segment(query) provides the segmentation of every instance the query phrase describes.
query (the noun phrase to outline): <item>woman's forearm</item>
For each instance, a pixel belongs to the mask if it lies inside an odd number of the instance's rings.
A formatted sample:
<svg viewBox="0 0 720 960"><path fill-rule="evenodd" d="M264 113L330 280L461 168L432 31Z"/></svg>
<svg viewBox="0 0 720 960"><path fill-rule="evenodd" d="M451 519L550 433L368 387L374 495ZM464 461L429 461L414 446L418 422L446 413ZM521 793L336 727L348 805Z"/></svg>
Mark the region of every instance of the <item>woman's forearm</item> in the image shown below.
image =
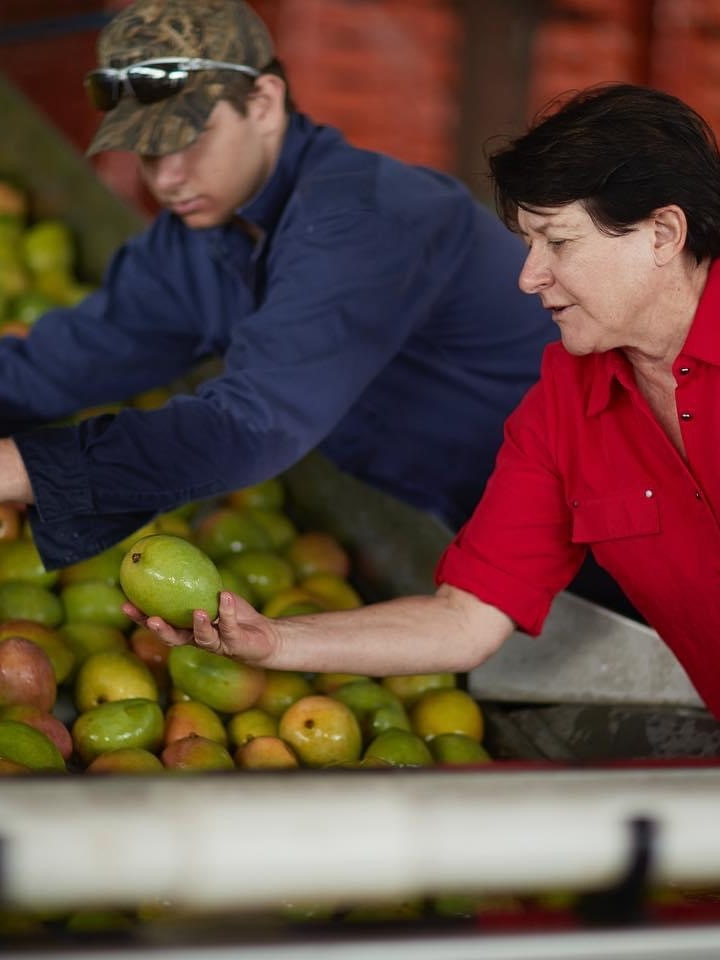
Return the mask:
<svg viewBox="0 0 720 960"><path fill-rule="evenodd" d="M221 602L218 621L212 624L207 617L196 618L194 639L199 646L268 668L322 672L349 672L378 676L403 673L462 672L473 668L490 656L513 630L513 623L503 612L479 601L474 595L443 585L435 595L400 598L351 610L273 620L263 617L240 599L234 596L231 603ZM170 631L160 635L169 643L188 642Z"/></svg>

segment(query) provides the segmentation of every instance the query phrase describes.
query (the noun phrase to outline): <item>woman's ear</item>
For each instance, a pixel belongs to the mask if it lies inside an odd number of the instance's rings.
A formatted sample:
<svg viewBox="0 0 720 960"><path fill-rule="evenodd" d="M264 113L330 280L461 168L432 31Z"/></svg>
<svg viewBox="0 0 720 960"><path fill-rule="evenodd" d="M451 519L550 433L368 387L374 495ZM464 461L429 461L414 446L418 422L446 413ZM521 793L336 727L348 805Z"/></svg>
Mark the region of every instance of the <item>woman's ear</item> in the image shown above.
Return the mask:
<svg viewBox="0 0 720 960"><path fill-rule="evenodd" d="M654 230L654 248L656 260L660 265L668 262L684 250L687 237L687 220L683 209L675 204L656 209L651 216Z"/></svg>

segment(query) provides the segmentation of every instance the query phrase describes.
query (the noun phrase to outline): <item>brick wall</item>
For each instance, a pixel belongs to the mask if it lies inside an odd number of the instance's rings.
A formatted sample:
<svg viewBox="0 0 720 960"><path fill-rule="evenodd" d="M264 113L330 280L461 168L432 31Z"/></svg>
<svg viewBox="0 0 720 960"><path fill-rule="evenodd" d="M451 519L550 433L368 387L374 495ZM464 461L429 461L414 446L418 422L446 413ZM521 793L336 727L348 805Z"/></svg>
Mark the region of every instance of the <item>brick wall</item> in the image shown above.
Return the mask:
<svg viewBox="0 0 720 960"><path fill-rule="evenodd" d="M299 107L317 120L340 127L352 142L415 162L453 170L459 113L459 68L462 38L456 0L250 0L274 34L279 55L284 59ZM100 117L86 102L82 87L82 76L95 65L95 45L99 28L113 11L126 6L130 0L64 0L60 17L56 0L0 0L0 69L60 128L78 149L84 152ZM133 156L108 152L92 160L96 173L124 198L152 213L153 206L140 182Z"/></svg>
<svg viewBox="0 0 720 960"><path fill-rule="evenodd" d="M720 136L720 0L550 0L544 20L534 37L530 88L528 95L528 114L532 113L553 97L565 91L609 80L627 81L651 85L681 97L701 113Z"/></svg>

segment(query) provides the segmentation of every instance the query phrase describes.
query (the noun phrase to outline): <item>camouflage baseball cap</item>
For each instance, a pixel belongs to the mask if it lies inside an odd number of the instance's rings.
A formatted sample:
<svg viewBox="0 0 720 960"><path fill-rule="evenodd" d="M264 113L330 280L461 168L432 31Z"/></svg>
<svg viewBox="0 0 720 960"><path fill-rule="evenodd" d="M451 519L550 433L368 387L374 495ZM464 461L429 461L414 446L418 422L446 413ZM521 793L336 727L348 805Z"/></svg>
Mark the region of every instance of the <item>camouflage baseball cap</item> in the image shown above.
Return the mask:
<svg viewBox="0 0 720 960"><path fill-rule="evenodd" d="M99 67L120 68L145 60L161 58L199 58L241 64L261 70L268 66L275 56L272 40L264 23L253 9L244 0L137 0L116 16L101 32L98 43ZM106 150L128 150L151 156L159 156L186 148L198 137L215 105L230 88L237 89L239 73L225 70L203 70L190 73L181 91L157 103L143 105L132 96L123 96L116 107L107 113L87 151L87 156Z"/></svg>

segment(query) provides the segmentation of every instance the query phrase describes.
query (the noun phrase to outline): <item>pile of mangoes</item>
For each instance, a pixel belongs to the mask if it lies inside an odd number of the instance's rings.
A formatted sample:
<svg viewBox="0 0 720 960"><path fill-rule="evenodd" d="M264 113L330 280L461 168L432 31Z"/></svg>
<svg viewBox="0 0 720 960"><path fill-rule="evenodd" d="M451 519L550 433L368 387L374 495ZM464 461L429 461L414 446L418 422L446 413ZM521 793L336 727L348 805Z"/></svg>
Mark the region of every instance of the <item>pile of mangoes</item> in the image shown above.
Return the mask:
<svg viewBox="0 0 720 960"><path fill-rule="evenodd" d="M283 479L276 478L232 493L221 501L190 505L159 517L114 547L84 561L50 573L45 570L20 506L0 506L0 771L5 774L65 770L76 772L194 771L341 766L417 766L486 763L482 710L451 673L387 677L306 673L257 668L192 646L168 648L148 628L135 625L120 608L129 592L122 586L122 573L141 543L154 543L172 581L177 554L192 551L214 570L219 588L232 590L270 618L358 607L364 602L351 581L351 554L330 532L297 529L286 509Z"/></svg>
<svg viewBox="0 0 720 960"><path fill-rule="evenodd" d="M23 189L7 180L0 179L0 335L24 336L38 318L52 308L74 304L85 297L94 287L78 279L75 240L69 227L59 219L30 219L28 199Z"/></svg>

